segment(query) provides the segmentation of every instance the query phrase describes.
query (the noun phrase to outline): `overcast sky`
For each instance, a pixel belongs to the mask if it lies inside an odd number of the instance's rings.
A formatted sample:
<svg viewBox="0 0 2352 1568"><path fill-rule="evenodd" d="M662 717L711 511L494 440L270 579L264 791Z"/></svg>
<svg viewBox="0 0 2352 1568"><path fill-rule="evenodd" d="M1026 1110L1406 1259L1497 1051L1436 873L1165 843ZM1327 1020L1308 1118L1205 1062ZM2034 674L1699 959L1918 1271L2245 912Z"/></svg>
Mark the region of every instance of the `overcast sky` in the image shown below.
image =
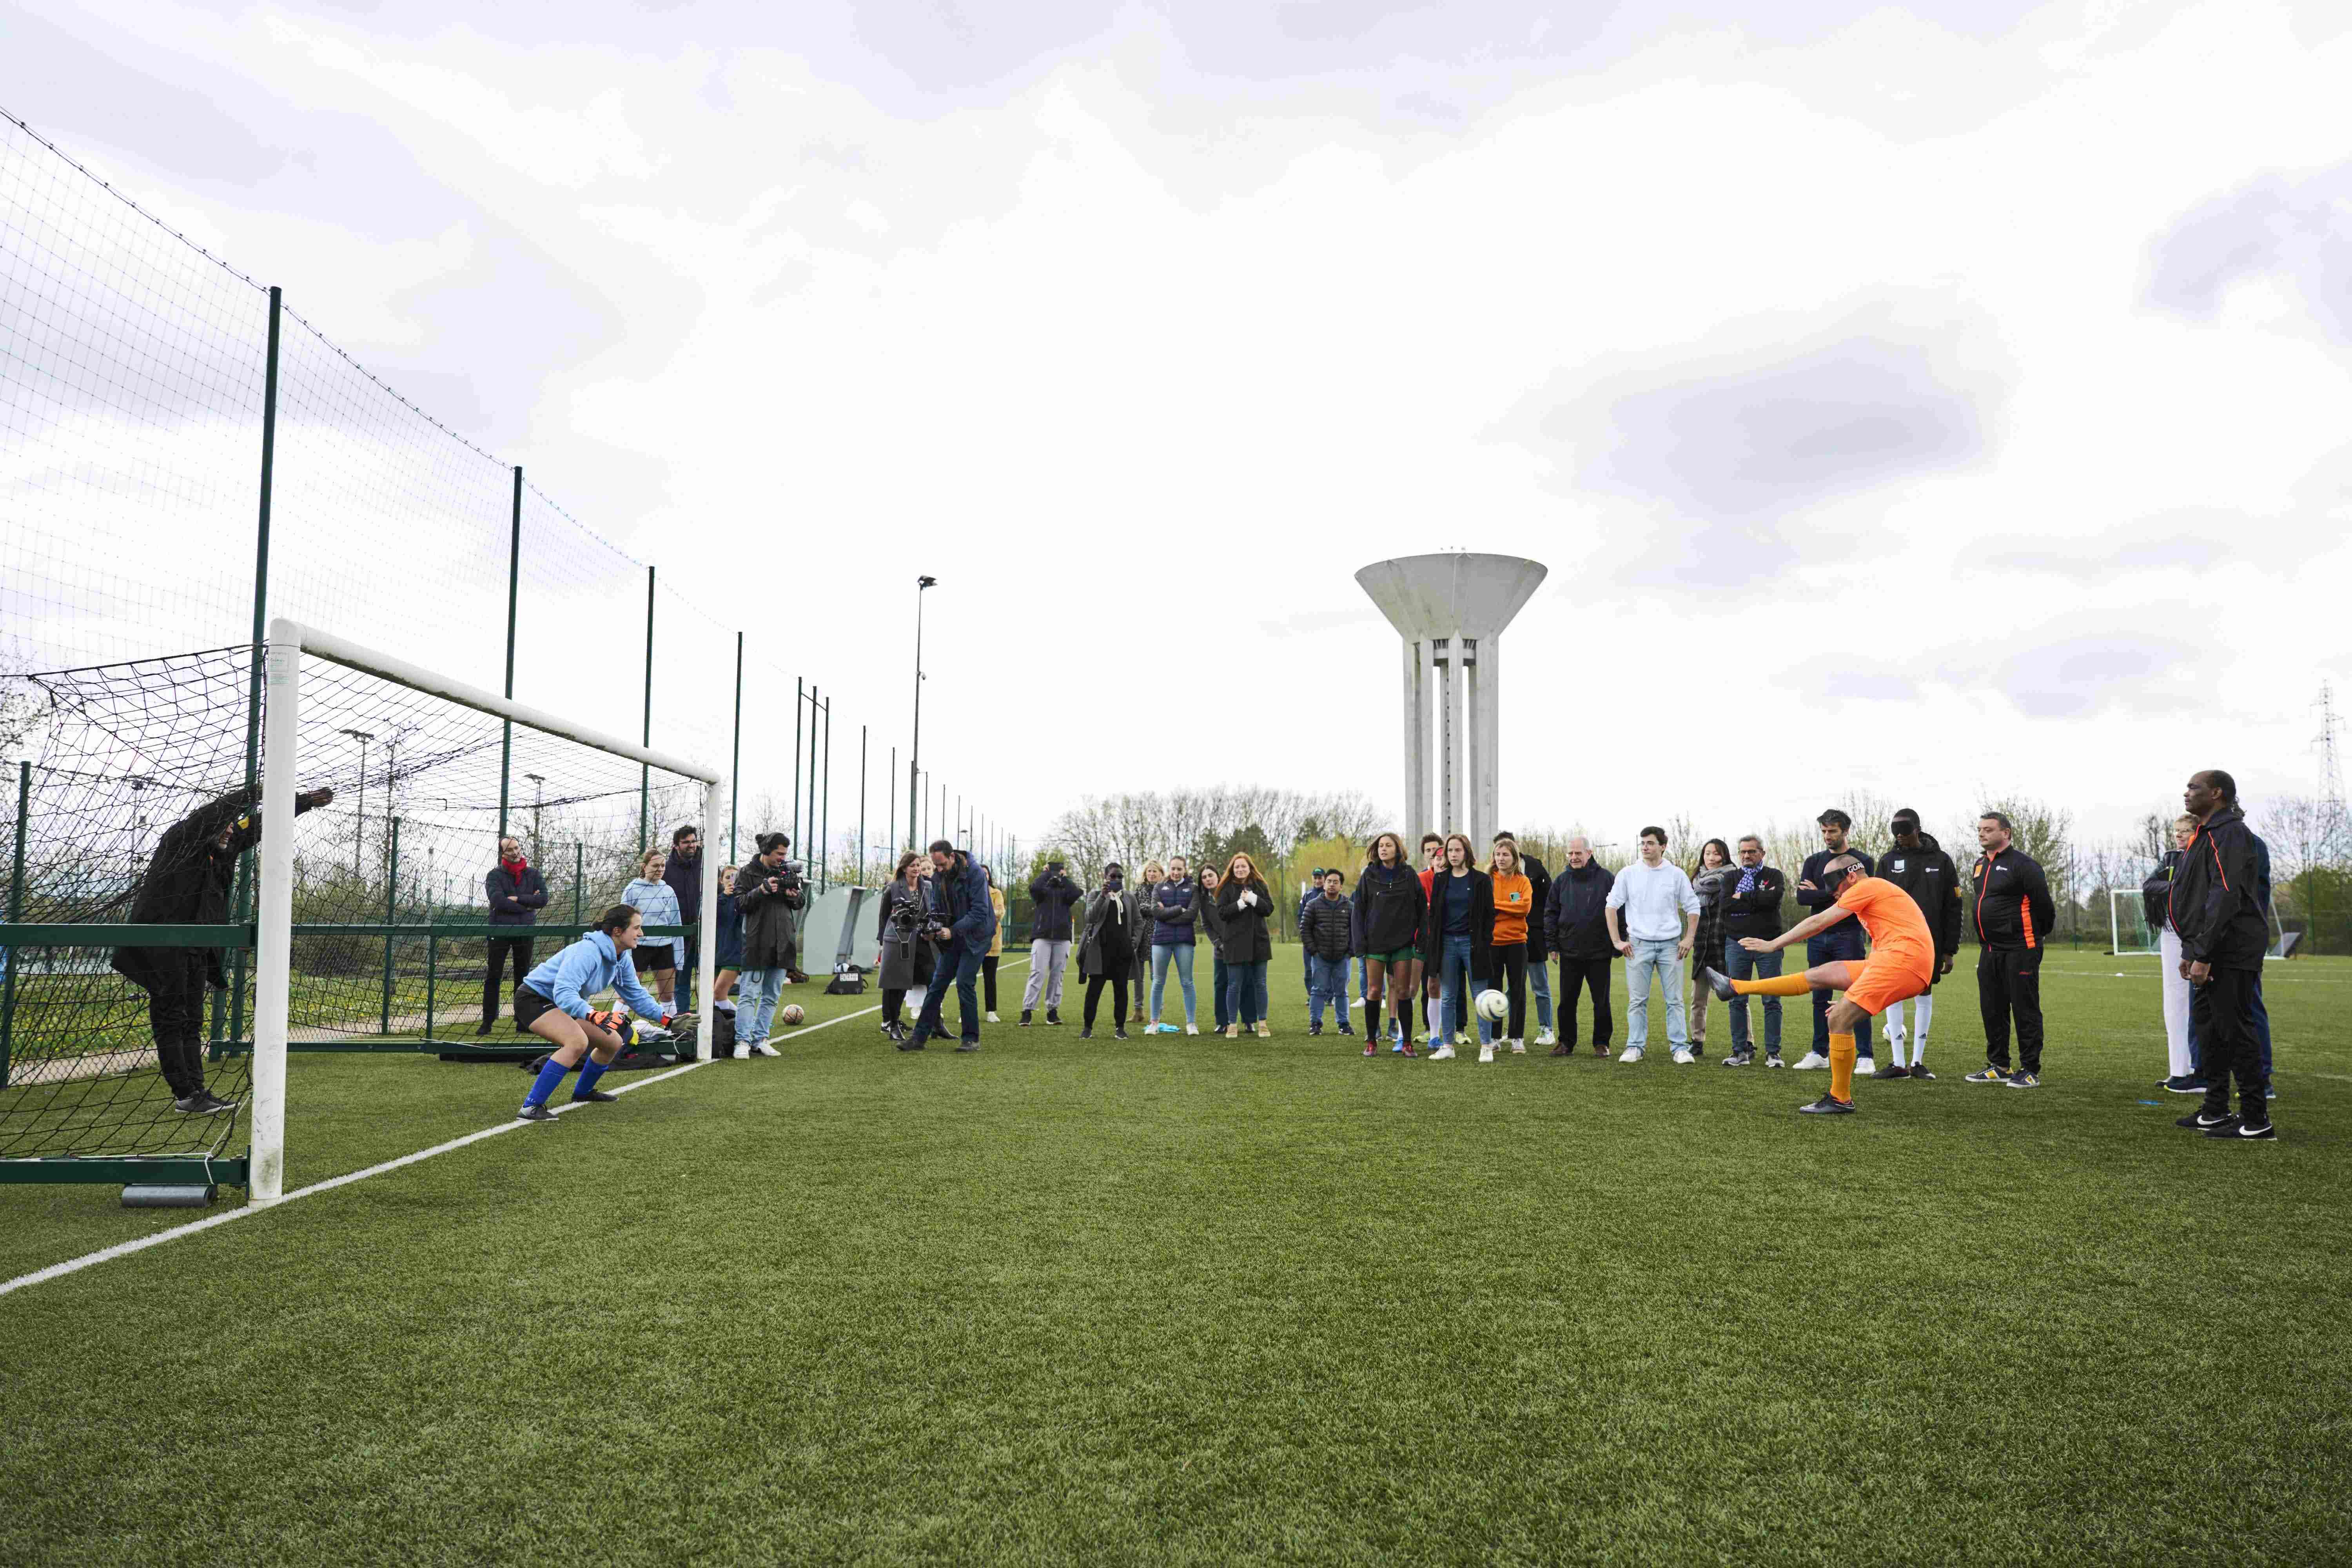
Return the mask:
<svg viewBox="0 0 2352 1568"><path fill-rule="evenodd" d="M1503 640L1502 814L1515 824L1586 823L1613 837L1681 809L1714 832L1803 817L1851 784L1955 820L1989 791L2044 795L2100 832L2170 804L2191 768L2231 767L2251 795L2312 792L2321 680L2352 689L2352 8L2340 5L1696 0L1668 5L948 4L184 5L132 0L14 8L0 0L0 101L152 211L288 299L352 356L716 610L767 594L845 717L904 736L916 573L931 572L925 748L958 789L1027 835L1081 793L1255 778L1401 800L1394 639L1351 579L1370 560L1455 548L1535 557L1551 576Z"/></svg>

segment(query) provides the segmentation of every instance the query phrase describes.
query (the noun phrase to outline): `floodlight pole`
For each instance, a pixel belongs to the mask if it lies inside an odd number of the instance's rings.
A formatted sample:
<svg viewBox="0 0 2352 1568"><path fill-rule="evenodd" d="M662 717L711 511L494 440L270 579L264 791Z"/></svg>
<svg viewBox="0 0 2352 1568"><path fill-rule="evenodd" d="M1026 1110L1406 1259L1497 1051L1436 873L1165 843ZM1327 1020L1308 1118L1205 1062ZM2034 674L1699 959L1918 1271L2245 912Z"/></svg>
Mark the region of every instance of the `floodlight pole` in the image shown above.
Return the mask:
<svg viewBox="0 0 2352 1568"><path fill-rule="evenodd" d="M924 574L918 578L918 614L915 651L915 679L909 787L909 849L919 849L920 846L917 839L916 780L919 773L920 710L923 680L922 643L924 593L937 583L936 577Z"/></svg>
<svg viewBox="0 0 2352 1568"><path fill-rule="evenodd" d="M514 466L510 521L509 574L503 696L511 700L514 694L514 668L518 622L520 552L524 478L521 466ZM512 730L511 720L502 720L500 788L498 836L502 838L508 836Z"/></svg>
<svg viewBox="0 0 2352 1568"><path fill-rule="evenodd" d="M655 566L647 565L647 602L643 710L641 746L650 749L650 722L653 701L656 590ZM649 816L649 765L641 763L640 815L640 858L651 844Z"/></svg>
<svg viewBox="0 0 2352 1568"><path fill-rule="evenodd" d="M367 746L373 737L371 732L353 728L340 730L341 734L359 740L361 749L354 847L354 879L363 879L362 859L364 837L364 789ZM504 807L501 804L501 837L504 833Z"/></svg>
<svg viewBox="0 0 2352 1568"><path fill-rule="evenodd" d="M728 794L729 817L728 860L738 860L737 802L740 796L740 723L744 638L744 634L739 630L737 636L732 734L732 756Z"/></svg>

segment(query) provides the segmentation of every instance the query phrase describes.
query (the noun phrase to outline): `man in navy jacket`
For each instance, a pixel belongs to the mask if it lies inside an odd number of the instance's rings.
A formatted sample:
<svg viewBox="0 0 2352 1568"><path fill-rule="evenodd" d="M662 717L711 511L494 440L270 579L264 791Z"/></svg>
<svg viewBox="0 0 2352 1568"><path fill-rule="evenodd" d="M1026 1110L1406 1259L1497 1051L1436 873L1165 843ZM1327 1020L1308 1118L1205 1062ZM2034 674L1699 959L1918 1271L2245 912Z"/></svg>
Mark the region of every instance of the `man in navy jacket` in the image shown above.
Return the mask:
<svg viewBox="0 0 2352 1568"><path fill-rule="evenodd" d="M959 1052L980 1049L982 1016L977 984L983 960L995 933L996 921L984 870L945 838L929 846L934 870L930 882L930 936L939 950L922 1012L913 1034L900 1049L921 1050L929 1038L944 1035L943 1005L950 975L957 989L961 1027Z"/></svg>

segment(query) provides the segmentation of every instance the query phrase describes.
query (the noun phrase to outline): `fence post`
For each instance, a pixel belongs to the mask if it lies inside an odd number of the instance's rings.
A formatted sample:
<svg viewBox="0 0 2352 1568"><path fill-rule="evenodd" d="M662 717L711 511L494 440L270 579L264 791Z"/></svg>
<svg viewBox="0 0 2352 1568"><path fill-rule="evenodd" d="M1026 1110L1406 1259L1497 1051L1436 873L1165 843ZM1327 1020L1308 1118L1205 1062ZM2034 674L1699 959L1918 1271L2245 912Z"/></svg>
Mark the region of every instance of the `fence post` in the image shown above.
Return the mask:
<svg viewBox="0 0 2352 1568"><path fill-rule="evenodd" d="M400 819L394 817L390 823L390 837L386 879L384 920L387 927L397 922L396 899L399 851ZM380 1034L387 1036L391 1033L392 1001L394 984L394 937L387 931L383 945L382 1013Z"/></svg>
<svg viewBox="0 0 2352 1568"><path fill-rule="evenodd" d="M509 599L504 658L504 696L510 700L514 694L514 673L519 595L519 569L524 471L519 464L512 468ZM499 786L499 835L501 839L508 835L511 754L511 719L502 719L501 766Z"/></svg>
<svg viewBox="0 0 2352 1568"><path fill-rule="evenodd" d="M791 837L805 856L806 851L804 837L800 825L800 769L802 737L802 717L805 698L804 678L795 677L795 723L793 759L793 799Z"/></svg>
<svg viewBox="0 0 2352 1568"><path fill-rule="evenodd" d="M275 430L278 393L282 315L282 289L273 285L268 291L261 460L257 504L257 551L254 584L245 783L249 791L258 784L263 681L262 649L267 635L267 594L274 479ZM243 1031L243 1005L249 950L239 946L232 955L227 1039L232 1044ZM249 851L239 856L231 918L241 924L248 918L252 903L253 854ZM215 1058L223 1043L220 1008L216 1001L213 1012L213 1047Z"/></svg>
<svg viewBox="0 0 2352 1568"><path fill-rule="evenodd" d="M572 925L576 931L583 923L583 903L584 875L584 853L582 842L575 840L575 861L572 889L573 917Z"/></svg>
<svg viewBox="0 0 2352 1568"><path fill-rule="evenodd" d="M818 809L818 847L819 885L821 893L829 887L829 805L831 774L830 766L830 702L827 699L824 711L824 784Z"/></svg>
<svg viewBox="0 0 2352 1568"><path fill-rule="evenodd" d="M653 702L656 583L654 566L647 565L647 602L643 718L641 745L650 748L650 720ZM640 857L650 847L649 805L649 764L641 763L640 817Z"/></svg>
<svg viewBox="0 0 2352 1568"><path fill-rule="evenodd" d="M861 723L860 741L860 809L858 837L856 867L857 886L864 886L864 854L866 847L867 768L867 726Z"/></svg>
<svg viewBox="0 0 2352 1568"><path fill-rule="evenodd" d="M26 835L28 831L29 761L19 761L17 792L6 920L11 926L22 922ZM8 1085L12 1047L14 1001L18 970L26 949L0 948L0 960L6 963L5 978L0 978L0 1089Z"/></svg>
<svg viewBox="0 0 2352 1568"><path fill-rule="evenodd" d="M744 634L739 630L737 637L732 738L732 754L729 796L730 815L727 860L740 862L737 827L740 793L740 726Z"/></svg>

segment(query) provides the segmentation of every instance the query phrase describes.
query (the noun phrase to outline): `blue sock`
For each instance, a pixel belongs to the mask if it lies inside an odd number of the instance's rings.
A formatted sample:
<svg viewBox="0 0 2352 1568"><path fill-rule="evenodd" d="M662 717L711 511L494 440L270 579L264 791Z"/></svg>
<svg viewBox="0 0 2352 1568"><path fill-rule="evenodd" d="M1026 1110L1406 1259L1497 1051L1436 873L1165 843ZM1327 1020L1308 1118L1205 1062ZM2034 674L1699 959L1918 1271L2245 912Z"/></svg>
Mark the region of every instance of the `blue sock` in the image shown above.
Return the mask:
<svg viewBox="0 0 2352 1568"><path fill-rule="evenodd" d="M580 1069L580 1077L573 1094L573 1099L584 1099L590 1093L598 1079L607 1070L608 1064L597 1063L593 1057L583 1058Z"/></svg>
<svg viewBox="0 0 2352 1568"><path fill-rule="evenodd" d="M541 1068L524 1102L526 1107L542 1106L570 1069L551 1055L549 1061Z"/></svg>

